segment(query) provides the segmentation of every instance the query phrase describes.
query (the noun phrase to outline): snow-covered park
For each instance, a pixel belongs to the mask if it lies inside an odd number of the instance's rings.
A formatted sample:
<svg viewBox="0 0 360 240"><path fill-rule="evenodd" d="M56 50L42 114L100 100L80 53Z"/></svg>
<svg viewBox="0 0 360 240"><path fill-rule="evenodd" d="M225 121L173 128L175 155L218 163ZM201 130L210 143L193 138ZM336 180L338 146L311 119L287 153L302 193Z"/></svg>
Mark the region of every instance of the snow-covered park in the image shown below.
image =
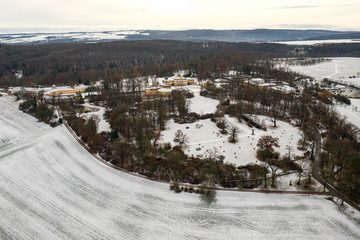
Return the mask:
<svg viewBox="0 0 360 240"><path fill-rule="evenodd" d="M188 193L177 194L169 190L169 185L150 181L115 170L94 159L70 134L64 126L52 128L19 111L9 96L0 97L0 134L2 139L13 139L0 147L0 239L241 239L245 238L260 239L360 239L360 224L354 217L358 216L358 212L353 213L351 208L345 209L336 205L322 196L266 194L238 192L218 192L214 200L210 201L202 196Z"/></svg>
<svg viewBox="0 0 360 240"><path fill-rule="evenodd" d="M162 132L162 142L169 142L173 145L178 144L173 141L176 132L180 130L188 136L188 143L182 148L186 154L205 158L214 152L225 157L224 161L234 163L237 165L244 165L257 162L256 155L257 143L261 136L268 135L279 138L279 142L280 148L276 149L283 155L288 154L287 146L293 148L291 152L292 156L298 155L302 156L303 152L297 150L297 143L301 137L300 130L285 122L281 121L277 121L277 128L272 128L273 124L267 117L261 116L253 116L253 118L258 118L265 121L265 122L268 127L267 131L251 128L244 121L240 123L236 118L225 117L226 121L239 128L238 140L235 144L228 141L229 134L221 134L219 129L216 124L209 119L197 121L198 122L187 124L178 124L171 120L167 123L167 129ZM252 133L254 130L254 136Z"/></svg>
<svg viewBox="0 0 360 240"><path fill-rule="evenodd" d="M249 163L254 163L257 161L256 157L257 143L261 136L268 135L279 138L280 149L275 149L283 155L288 154L287 146L291 147L292 158L296 155L302 156L304 152L297 150L298 142L301 137L301 133L299 129L285 122L277 120L277 128L273 128L273 122L266 116L249 116L258 122L262 122L267 126L267 131L251 128L247 125L245 121L239 122L236 118L225 116L225 121L230 125L236 126L239 129L238 140L235 144L228 141L229 134L221 134L219 129L216 124L209 119L204 120L200 120L194 123L184 124L178 124L171 120L167 122L166 130L162 132L161 142L166 143L168 142L174 145L178 144L173 141L176 132L180 130L188 136L188 142L183 148L184 152L190 156L192 155L196 157L205 158L214 153L225 156L225 162L230 162L239 165L245 165ZM200 86L187 86L186 88L194 93L194 97L190 99L190 112L194 112L200 114L214 113L220 101L204 97L199 95L200 90Z"/></svg>

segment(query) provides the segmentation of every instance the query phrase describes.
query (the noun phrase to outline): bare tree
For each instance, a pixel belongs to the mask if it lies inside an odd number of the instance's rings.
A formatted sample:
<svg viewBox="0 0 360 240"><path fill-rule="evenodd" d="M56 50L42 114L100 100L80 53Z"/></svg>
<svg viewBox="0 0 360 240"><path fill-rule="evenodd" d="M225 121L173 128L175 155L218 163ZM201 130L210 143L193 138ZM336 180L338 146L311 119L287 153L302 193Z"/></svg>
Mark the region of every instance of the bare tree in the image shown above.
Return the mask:
<svg viewBox="0 0 360 240"><path fill-rule="evenodd" d="M257 158L261 161L266 161L275 158L279 155L277 154L279 153L275 152L274 147L279 147L279 139L277 138L273 138L272 136L268 135L266 136L262 136L259 140L257 144L257 145L259 148L257 151Z"/></svg>
<svg viewBox="0 0 360 240"><path fill-rule="evenodd" d="M173 140L174 142L178 142L180 147L181 147L187 143L189 142L189 137L180 130L178 130L175 134L175 136Z"/></svg>
<svg viewBox="0 0 360 240"><path fill-rule="evenodd" d="M270 102L270 108L269 110L270 118L274 125L274 127L277 127L277 119L279 116L280 115L281 101L279 97L276 93L271 93L270 96L269 100Z"/></svg>
<svg viewBox="0 0 360 240"><path fill-rule="evenodd" d="M271 183L271 187L275 187L275 182L277 174L277 173L280 168L278 165L275 165L275 161L278 161L274 159L275 160L267 161L268 169L270 169L271 177L272 181Z"/></svg>
<svg viewBox="0 0 360 240"><path fill-rule="evenodd" d="M223 134L226 134L227 133L226 128L229 126L225 118L221 117L217 123L216 122L217 127L221 129L221 131L219 131Z"/></svg>
<svg viewBox="0 0 360 240"><path fill-rule="evenodd" d="M154 131L151 136L151 140L153 141L153 146L156 147L157 145L157 141L160 140L160 139L162 135L160 130L156 130L158 131Z"/></svg>
<svg viewBox="0 0 360 240"><path fill-rule="evenodd" d="M293 147L289 145L286 145L285 150L286 148L287 152L286 159L287 157L289 161L290 159L291 161L292 157L294 157L293 151L294 151Z"/></svg>
<svg viewBox="0 0 360 240"><path fill-rule="evenodd" d="M227 128L229 132L230 136L229 137L229 142L233 143L237 142L237 136L239 132L239 128L237 126L230 124L229 124Z"/></svg>
<svg viewBox="0 0 360 240"><path fill-rule="evenodd" d="M267 184L267 176L268 170L267 163L265 162L260 161L260 166L262 166L262 171L260 171L260 174L263 176L264 180L264 186L266 189L268 185Z"/></svg>
<svg viewBox="0 0 360 240"><path fill-rule="evenodd" d="M263 166L267 165L268 170L270 168L272 181L271 186L274 187L275 185L276 175L278 170L280 169L279 164L276 163L279 159L279 153L274 151L274 147L279 147L279 143L278 145L279 140L278 138L274 138L271 136L262 136L259 140L257 145L259 148L257 151L257 157L260 161L264 162Z"/></svg>

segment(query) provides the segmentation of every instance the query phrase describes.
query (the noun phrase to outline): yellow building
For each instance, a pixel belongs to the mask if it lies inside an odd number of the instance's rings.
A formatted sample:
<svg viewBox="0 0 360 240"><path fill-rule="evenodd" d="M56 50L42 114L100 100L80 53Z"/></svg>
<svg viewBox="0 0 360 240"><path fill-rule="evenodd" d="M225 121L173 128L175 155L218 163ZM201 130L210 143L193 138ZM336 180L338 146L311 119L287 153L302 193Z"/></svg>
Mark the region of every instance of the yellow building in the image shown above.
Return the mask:
<svg viewBox="0 0 360 240"><path fill-rule="evenodd" d="M84 92L84 89L79 87L62 87L58 88L54 87L52 89L44 93L44 95L55 96L63 94L69 94L80 93Z"/></svg>
<svg viewBox="0 0 360 240"><path fill-rule="evenodd" d="M195 79L189 78L189 79L181 77L176 77L178 78L167 79L163 80L164 84L165 84L173 86L182 86L191 85L195 84Z"/></svg>
<svg viewBox="0 0 360 240"><path fill-rule="evenodd" d="M163 80L163 83L171 86L175 86L175 79L167 79Z"/></svg>
<svg viewBox="0 0 360 240"><path fill-rule="evenodd" d="M151 97L155 96L160 95L164 96L171 95L171 90L172 92L171 88L167 87L152 87L150 88L146 88L145 90L145 94L142 96L147 97Z"/></svg>
<svg viewBox="0 0 360 240"><path fill-rule="evenodd" d="M146 88L145 91L146 94L156 94L157 92L160 88L158 87L149 87L151 88Z"/></svg>
<svg viewBox="0 0 360 240"><path fill-rule="evenodd" d="M168 88L162 88L158 90L158 94L164 96L166 96L171 95L172 90Z"/></svg>

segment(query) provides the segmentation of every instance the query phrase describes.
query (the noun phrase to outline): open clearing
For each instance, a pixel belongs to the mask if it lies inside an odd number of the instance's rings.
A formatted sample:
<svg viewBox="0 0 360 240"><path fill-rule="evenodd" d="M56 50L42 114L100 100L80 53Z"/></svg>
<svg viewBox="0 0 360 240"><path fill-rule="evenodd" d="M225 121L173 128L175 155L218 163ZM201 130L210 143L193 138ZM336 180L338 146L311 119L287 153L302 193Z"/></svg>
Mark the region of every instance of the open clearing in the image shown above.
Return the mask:
<svg viewBox="0 0 360 240"><path fill-rule="evenodd" d="M348 122L352 123L354 125L360 129L360 99L350 99L351 101L351 105L349 105L338 103L335 106L335 108L339 114L340 114L346 118Z"/></svg>
<svg viewBox="0 0 360 240"><path fill-rule="evenodd" d="M275 148L282 155L288 154L287 145L292 148L291 154L293 158L296 155L303 156L303 152L297 149L298 143L301 137L301 133L299 129L285 122L278 120L276 128L273 128L273 124L269 118L264 116L255 115L250 117L255 121L266 125L267 131L260 130L255 128L248 127L245 121L240 123L237 119L226 115L225 119L228 124L236 126L239 130L238 139L237 143L228 143L229 134L221 134L219 129L216 124L209 119L204 120L200 120L194 123L186 124L178 124L171 120L167 122L166 130L162 132L161 142L164 143L168 142L174 145L178 144L173 141L176 132L180 130L188 136L189 141L183 149L186 154L201 157L207 157L215 152L218 155L223 155L225 158L224 162L230 162L239 165L244 165L257 162L256 155L257 146L256 145L261 136L268 135L279 138L279 142L280 148ZM194 93L194 97L190 99L190 112L195 112L198 114L214 113L220 101L209 98L203 97L199 95L200 90L200 86L188 86L183 87ZM254 135L251 134L254 129Z"/></svg>
<svg viewBox="0 0 360 240"><path fill-rule="evenodd" d="M327 61L313 65L304 66L296 65L290 65L289 68L293 71L301 73L312 77L318 80L323 80L324 78L328 78L332 80L347 81L348 78L351 82L353 80L348 77L358 76L358 73L360 73L360 58L342 57L336 58L328 58L332 61Z"/></svg>
<svg viewBox="0 0 360 240"><path fill-rule="evenodd" d="M162 142L169 142L174 145L178 144L173 141L176 131L180 130L188 136L189 140L186 146L183 147L184 152L189 155L204 157L209 157L209 152L213 153L216 149L217 155L223 155L225 158L224 162L230 162L239 165L244 165L257 162L256 155L257 143L261 136L268 135L279 138L279 142L280 148L276 148L276 151L279 151L282 156L288 153L286 146L292 146L292 155L298 155L302 156L303 152L297 150L297 143L301 137L300 130L283 121L277 121L277 128L272 128L273 125L269 118L262 116L252 116L252 118L257 118L261 121L264 121L268 128L266 131L248 127L245 122L239 123L236 118L226 117L227 122L238 127L239 128L238 141L235 143L228 142L229 134L225 135L221 134L219 128L210 119L202 120L189 124L177 124L172 120L168 121L166 130L162 132ZM254 129L254 135L252 135L252 129Z"/></svg>
<svg viewBox="0 0 360 240"><path fill-rule="evenodd" d="M168 185L146 180L117 171L97 161L77 143L64 127L51 128L22 113L13 105L7 103L8 97L0 97L1 116L12 117L11 125L1 117L1 136L16 139L0 149L0 239L240 239L244 238L261 239L360 239L360 223L346 212L321 196L293 195L276 195L234 192L218 192L213 202L201 196L187 193L176 194L170 191Z"/></svg>

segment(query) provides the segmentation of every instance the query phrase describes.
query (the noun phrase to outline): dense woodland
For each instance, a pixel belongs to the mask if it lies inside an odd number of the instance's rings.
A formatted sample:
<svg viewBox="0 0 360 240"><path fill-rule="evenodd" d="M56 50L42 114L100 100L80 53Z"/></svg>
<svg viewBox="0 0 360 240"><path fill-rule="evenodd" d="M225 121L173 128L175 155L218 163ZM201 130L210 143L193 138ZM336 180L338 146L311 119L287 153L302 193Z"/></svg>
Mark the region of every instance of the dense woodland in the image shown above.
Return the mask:
<svg viewBox="0 0 360 240"><path fill-rule="evenodd" d="M274 149L277 143L276 139L266 138L258 143L258 159L263 163L258 165L236 166L225 162L221 155L214 152L206 160L188 156L183 151L181 146L186 143L186 136L176 135L179 145L174 146L170 144L158 145L159 139L168 119L173 118L178 122L192 122L209 117L222 131L230 133L229 141L236 141L236 129L223 123L221 118L226 114L237 117L239 121L245 121L244 114L260 114L269 116L276 127L276 120L294 121L303 132L300 148L309 150L311 160L316 156L316 143L321 134L323 146L319 171L323 179L339 188L345 196L356 200L360 200L360 147L357 129L334 111L331 94L308 82L303 83L304 90L302 94L284 94L247 84L242 75L229 80L221 89L209 83L200 94L219 100L218 110L214 113L203 116L189 112L188 98L192 95L183 91L173 91L170 96L143 99L139 86L142 84L138 77L152 75L162 76L171 75L175 69L186 69L200 79L219 77L230 70L234 70L267 80L286 81L292 86L296 86L303 77L283 69L275 68L270 59L274 57L283 57L296 55L298 51L289 46L272 44L218 43L204 43L165 41L142 41L128 42L120 42L89 44L61 44L29 46L0 46L1 76L1 85L34 84L59 84L92 83L100 79L105 81L102 89L94 89L102 93L97 96L90 96L89 100L95 104L103 104L107 107L106 117L113 130L109 133L97 133L96 120L79 118L77 113L82 108L76 103L60 105L66 120L72 128L92 150L115 165L156 179L184 182L209 186L240 187L251 188L259 185L267 174L271 174L271 185L275 185L277 169L304 171L291 156L280 156ZM343 44L307 48L308 54L319 56L333 56L333 52L346 56L357 54L358 44ZM48 110L41 106L41 96L37 96L35 102L31 96L22 107L24 111L32 107L32 112L48 120ZM23 70L24 76L21 80L15 79L12 70ZM262 124L249 122L249 126L257 126ZM229 99L235 100L236 104L230 104ZM307 169L309 178L311 183L311 172Z"/></svg>
<svg viewBox="0 0 360 240"><path fill-rule="evenodd" d="M273 44L226 43L216 42L200 43L176 41L121 41L112 42L91 44L81 43L65 44L29 45L10 46L6 45L0 45L0 85L12 85L17 83L26 84L75 84L79 82L88 83L99 79L118 80L118 78L152 75L164 76L177 69L187 66L192 67L193 71L204 75L208 72L215 72L217 68L221 68L224 63L229 63L233 66L239 66L246 62L251 63L255 58L285 56L291 47ZM25 77L18 83L11 73L15 70L22 70Z"/></svg>
<svg viewBox="0 0 360 240"><path fill-rule="evenodd" d="M110 82L125 78L153 75L162 76L168 75L175 69L191 69L201 80L210 77L215 73L221 73L224 69L231 68L245 72L249 70L255 61L283 57L309 56L314 57L359 56L360 44L336 44L316 46L293 46L265 43L254 44L250 43L206 42L193 42L158 40L151 41L126 41L95 43L91 44L85 43L68 43L33 45L8 45L0 44L0 86L30 85L35 86L41 85L89 83L100 79L105 79ZM24 78L18 80L14 75L14 71L23 71Z"/></svg>

